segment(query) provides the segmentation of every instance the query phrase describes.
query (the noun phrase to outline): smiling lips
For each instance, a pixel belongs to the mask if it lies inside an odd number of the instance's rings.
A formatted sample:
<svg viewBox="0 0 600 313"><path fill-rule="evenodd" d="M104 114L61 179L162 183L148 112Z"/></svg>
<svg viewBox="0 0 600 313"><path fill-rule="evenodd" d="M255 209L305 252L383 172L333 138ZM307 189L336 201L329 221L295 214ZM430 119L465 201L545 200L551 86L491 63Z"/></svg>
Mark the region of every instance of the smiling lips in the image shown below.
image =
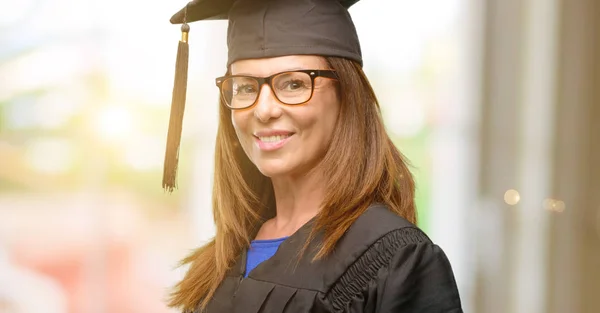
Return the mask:
<svg viewBox="0 0 600 313"><path fill-rule="evenodd" d="M255 141L260 150L267 151L271 151L276 150L280 148L287 143L294 134L293 132L285 131L263 131L254 133Z"/></svg>

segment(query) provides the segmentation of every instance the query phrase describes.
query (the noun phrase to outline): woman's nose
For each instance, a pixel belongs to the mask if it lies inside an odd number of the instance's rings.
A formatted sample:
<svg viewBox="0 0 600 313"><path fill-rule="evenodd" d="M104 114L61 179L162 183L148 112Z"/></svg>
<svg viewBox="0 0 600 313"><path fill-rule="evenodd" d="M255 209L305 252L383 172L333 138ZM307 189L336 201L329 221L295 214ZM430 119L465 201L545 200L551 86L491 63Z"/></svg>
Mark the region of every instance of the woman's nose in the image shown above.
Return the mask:
<svg viewBox="0 0 600 313"><path fill-rule="evenodd" d="M254 108L254 114L257 119L262 122L265 123L272 119L275 119L280 117L282 113L281 105L275 96L271 88L266 84L261 87L260 93Z"/></svg>

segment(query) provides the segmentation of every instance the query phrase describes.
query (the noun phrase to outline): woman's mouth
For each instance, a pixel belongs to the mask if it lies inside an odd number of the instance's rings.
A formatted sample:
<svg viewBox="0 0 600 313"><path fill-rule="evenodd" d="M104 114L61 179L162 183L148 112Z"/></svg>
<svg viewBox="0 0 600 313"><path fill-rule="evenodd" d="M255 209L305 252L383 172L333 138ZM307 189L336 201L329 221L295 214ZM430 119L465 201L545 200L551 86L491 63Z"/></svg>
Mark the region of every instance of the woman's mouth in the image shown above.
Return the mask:
<svg viewBox="0 0 600 313"><path fill-rule="evenodd" d="M276 136L264 136L258 137L261 141L270 143L277 142L278 142L289 137L290 135L278 135Z"/></svg>
<svg viewBox="0 0 600 313"><path fill-rule="evenodd" d="M294 134L292 132L288 134L274 135L265 135L255 136L255 141L259 149L265 151L273 151L282 148L291 138Z"/></svg>

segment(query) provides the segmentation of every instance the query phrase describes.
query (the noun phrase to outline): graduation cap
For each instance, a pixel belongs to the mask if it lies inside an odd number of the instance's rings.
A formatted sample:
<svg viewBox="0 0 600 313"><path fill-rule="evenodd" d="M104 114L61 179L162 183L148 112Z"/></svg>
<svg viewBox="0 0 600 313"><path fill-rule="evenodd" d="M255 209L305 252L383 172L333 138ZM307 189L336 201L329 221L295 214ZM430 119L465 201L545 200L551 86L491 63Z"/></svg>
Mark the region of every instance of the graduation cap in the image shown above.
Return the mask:
<svg viewBox="0 0 600 313"><path fill-rule="evenodd" d="M203 20L228 20L227 38L228 54L227 67L237 60L246 59L275 57L289 55L312 55L341 57L353 60L362 65L361 49L355 27L347 9L360 0L195 0L190 2L169 20L174 24L181 24L182 37L178 47L175 78L168 133L162 184L167 191L172 191L176 186L176 180L183 115L185 105L187 84L187 66L189 55L188 36L190 29L188 23Z"/></svg>

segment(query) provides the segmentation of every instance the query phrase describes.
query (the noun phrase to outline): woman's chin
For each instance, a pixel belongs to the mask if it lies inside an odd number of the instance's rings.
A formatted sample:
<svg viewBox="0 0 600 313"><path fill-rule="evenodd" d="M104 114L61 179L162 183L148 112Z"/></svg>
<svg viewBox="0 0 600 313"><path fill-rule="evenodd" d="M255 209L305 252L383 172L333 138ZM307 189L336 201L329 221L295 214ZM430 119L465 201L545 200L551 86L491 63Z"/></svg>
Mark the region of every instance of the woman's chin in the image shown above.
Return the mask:
<svg viewBox="0 0 600 313"><path fill-rule="evenodd" d="M285 169L276 167L271 167L267 166L265 167L258 167L259 170L264 176L272 178L277 177L285 176L289 171Z"/></svg>
<svg viewBox="0 0 600 313"><path fill-rule="evenodd" d="M256 165L259 171L264 175L271 178L285 176L292 172L293 169L287 164L283 162L279 161L271 161L267 162L262 162Z"/></svg>

